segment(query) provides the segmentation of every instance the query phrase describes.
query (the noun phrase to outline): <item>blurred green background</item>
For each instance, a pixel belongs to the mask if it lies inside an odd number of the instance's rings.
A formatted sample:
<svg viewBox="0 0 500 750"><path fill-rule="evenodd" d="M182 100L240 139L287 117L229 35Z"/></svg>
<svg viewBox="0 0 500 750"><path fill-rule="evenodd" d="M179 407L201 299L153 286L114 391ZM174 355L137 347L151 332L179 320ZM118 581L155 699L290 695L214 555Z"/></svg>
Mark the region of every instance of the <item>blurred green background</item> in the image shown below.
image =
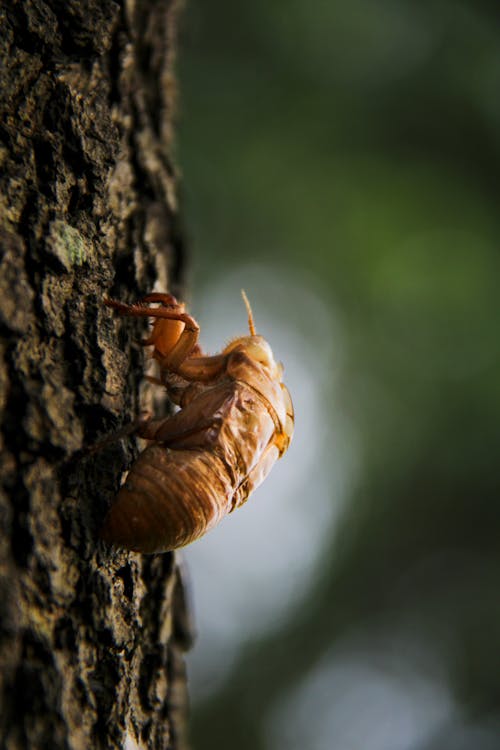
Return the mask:
<svg viewBox="0 0 500 750"><path fill-rule="evenodd" d="M181 96L178 160L184 176L183 205L192 246L194 311L203 326L231 285L237 310L240 275L271 296L284 341L300 328L304 368L294 391L319 381L321 449L308 465L303 506L313 501L321 467L342 458L342 435L355 446L355 459L341 491L332 486L322 502L339 508L307 585L297 592L297 605L273 627L251 627L238 647L234 641L220 676L199 691L193 674L192 740L195 750L299 750L488 750L500 747L500 399L499 212L500 120L500 9L497 2L448 0L353 2L189 0L185 9L178 66ZM286 569L268 574L278 588L289 586ZM317 543L305 530L297 549ZM330 342L327 316L336 324ZM218 569L204 558L213 580ZM232 575L232 560L225 560L226 574ZM211 612L212 629L217 629L217 612Z"/></svg>

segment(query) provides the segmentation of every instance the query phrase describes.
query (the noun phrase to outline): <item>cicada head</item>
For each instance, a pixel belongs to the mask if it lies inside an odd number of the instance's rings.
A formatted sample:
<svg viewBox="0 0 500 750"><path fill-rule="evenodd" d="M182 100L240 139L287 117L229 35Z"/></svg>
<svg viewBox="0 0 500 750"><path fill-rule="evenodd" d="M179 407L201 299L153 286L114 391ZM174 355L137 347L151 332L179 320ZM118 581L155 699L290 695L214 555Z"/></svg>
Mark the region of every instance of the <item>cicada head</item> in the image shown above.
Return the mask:
<svg viewBox="0 0 500 750"><path fill-rule="evenodd" d="M223 353L227 354L231 352L240 351L254 361L259 363L268 373L272 380L281 382L283 373L283 366L280 362L276 362L271 348L267 341L261 335L253 335L238 338L233 341L225 348Z"/></svg>
<svg viewBox="0 0 500 750"><path fill-rule="evenodd" d="M261 336L256 333L252 310L245 291L241 290L242 295L247 311L250 336L240 337L230 342L224 350L224 354L236 351L240 351L254 361L259 363L268 373L272 380L281 382L283 373L283 366L280 362L276 362L271 348L266 340Z"/></svg>

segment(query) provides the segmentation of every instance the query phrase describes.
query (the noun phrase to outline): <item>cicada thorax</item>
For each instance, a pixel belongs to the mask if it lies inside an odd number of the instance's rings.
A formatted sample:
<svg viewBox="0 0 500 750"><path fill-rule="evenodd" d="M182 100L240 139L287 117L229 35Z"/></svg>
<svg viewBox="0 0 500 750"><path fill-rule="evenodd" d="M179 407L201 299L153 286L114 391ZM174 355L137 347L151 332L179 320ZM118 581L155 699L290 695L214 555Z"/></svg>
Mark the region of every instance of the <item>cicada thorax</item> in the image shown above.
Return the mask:
<svg viewBox="0 0 500 750"><path fill-rule="evenodd" d="M214 526L231 510L231 500L234 488L222 460L215 455L203 451L183 450L171 450L160 444L156 443L149 446L134 463L109 512L102 531L103 538L119 546L146 553L163 552L184 546L197 539Z"/></svg>

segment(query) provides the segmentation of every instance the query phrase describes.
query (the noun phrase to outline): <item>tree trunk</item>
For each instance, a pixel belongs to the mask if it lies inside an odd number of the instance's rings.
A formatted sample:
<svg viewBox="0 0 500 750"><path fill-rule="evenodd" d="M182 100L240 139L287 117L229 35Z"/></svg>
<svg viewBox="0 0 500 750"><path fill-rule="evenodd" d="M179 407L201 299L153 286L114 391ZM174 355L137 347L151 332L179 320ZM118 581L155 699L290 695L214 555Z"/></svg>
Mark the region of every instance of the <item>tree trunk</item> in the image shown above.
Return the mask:
<svg viewBox="0 0 500 750"><path fill-rule="evenodd" d="M151 403L150 385L138 390L142 377L142 353L134 340L140 336L141 323L119 320L101 303L106 294L128 300L136 299L154 288L178 292L182 285L183 256L175 201L176 175L170 159L174 87L172 71L176 20L175 0L25 0L0 2L0 248L0 347L1 476L0 515L0 747L9 749L182 748L182 712L185 700L182 651L188 637L183 627L183 590L173 554L148 557L110 549L98 537L104 514L138 449L134 440L116 441L92 453L87 449L134 418Z"/></svg>

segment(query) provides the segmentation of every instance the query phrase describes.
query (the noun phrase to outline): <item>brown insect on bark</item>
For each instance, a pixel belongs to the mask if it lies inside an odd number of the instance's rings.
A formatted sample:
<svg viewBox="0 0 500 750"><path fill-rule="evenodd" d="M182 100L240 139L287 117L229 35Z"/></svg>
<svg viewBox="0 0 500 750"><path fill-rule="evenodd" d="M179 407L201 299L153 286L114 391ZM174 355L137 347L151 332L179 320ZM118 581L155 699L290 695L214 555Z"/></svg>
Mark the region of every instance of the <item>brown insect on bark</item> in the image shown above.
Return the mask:
<svg viewBox="0 0 500 750"><path fill-rule="evenodd" d="M263 337L256 334L251 310L246 295L242 292L247 309L250 333L231 342L220 354L205 357L198 344L199 326L172 295L155 293L132 305L108 299L104 302L122 315L152 317L154 321L151 335L141 344L154 347L152 356L159 362L159 378L148 378L165 387L171 400L181 408L168 418L144 420L135 431L138 436L153 441L137 458L107 515L101 537L114 545L145 553L161 552L181 547L201 537L227 514L244 503L255 488L263 481L275 462L287 450L293 434L294 418L290 395L282 380L282 365L275 362L271 349Z"/></svg>

